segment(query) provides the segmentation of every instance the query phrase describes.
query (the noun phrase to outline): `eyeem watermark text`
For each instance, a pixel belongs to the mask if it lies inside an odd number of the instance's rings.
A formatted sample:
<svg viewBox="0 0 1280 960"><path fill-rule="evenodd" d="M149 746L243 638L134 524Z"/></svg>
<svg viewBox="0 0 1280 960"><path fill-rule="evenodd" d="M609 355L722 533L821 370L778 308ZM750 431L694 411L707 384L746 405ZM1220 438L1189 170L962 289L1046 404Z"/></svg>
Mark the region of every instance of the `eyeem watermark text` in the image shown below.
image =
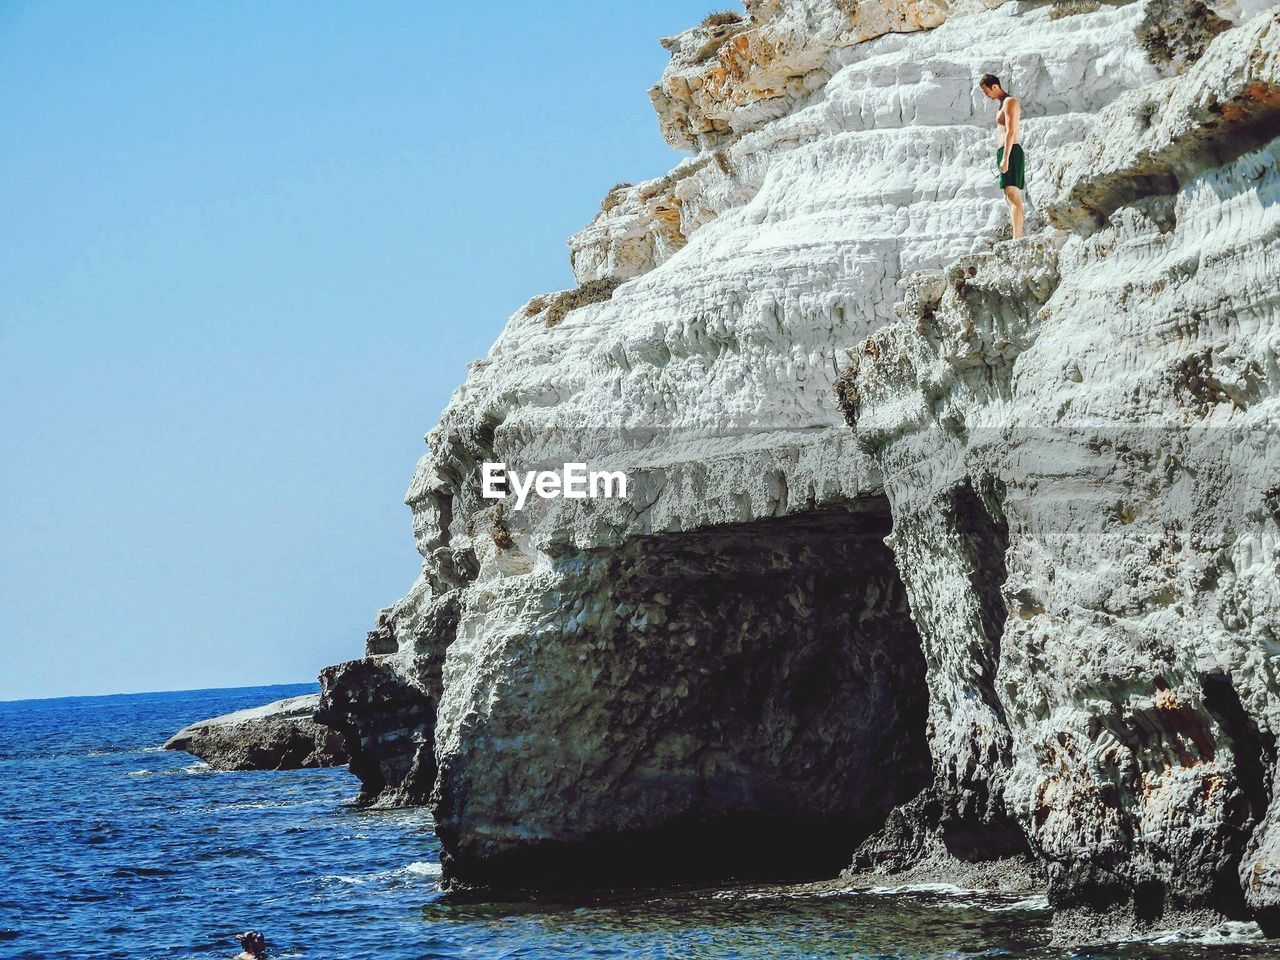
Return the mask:
<svg viewBox="0 0 1280 960"><path fill-rule="evenodd" d="M566 498L570 499L623 498L627 496L628 478L624 471L588 471L585 463L564 463L560 471L508 471L504 462L484 462L482 466L482 496L487 499L503 499L514 493L516 510L522 510L531 492L544 499Z"/></svg>

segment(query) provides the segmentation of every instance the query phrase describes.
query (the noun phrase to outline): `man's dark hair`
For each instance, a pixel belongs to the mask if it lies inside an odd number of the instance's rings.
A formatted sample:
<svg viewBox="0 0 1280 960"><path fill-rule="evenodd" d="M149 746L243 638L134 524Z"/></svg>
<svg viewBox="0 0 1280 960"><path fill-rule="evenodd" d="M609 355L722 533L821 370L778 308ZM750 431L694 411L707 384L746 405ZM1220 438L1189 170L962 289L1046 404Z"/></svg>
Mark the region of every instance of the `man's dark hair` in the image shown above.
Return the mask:
<svg viewBox="0 0 1280 960"><path fill-rule="evenodd" d="M980 86L984 88L990 88L1001 85L998 77L993 74L988 73L983 75L980 79Z"/></svg>

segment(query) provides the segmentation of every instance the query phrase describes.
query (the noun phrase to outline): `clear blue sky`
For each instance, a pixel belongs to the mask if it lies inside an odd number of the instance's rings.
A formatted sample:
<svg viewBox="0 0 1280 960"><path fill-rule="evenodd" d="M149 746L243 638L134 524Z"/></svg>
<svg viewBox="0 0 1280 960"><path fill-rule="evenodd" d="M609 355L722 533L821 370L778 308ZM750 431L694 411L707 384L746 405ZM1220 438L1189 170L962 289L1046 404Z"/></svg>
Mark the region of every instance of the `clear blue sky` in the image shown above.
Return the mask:
<svg viewBox="0 0 1280 960"><path fill-rule="evenodd" d="M656 39L697 23L709 0L453 4L405 2L2 2L0 12L0 699L258 684L313 679L320 666L357 656L376 610L402 595L419 568L402 496L428 430L472 359L485 353L507 315L533 293L572 285L564 239L588 221L611 183L663 174L680 156L662 143L646 93L667 60Z"/></svg>

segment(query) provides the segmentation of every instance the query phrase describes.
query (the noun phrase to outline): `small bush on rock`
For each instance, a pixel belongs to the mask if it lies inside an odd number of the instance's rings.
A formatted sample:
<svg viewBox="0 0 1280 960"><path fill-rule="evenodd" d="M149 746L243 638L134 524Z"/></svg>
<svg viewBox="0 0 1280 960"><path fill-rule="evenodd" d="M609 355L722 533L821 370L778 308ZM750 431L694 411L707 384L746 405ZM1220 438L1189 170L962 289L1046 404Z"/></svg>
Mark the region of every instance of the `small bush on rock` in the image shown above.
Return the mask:
<svg viewBox="0 0 1280 960"><path fill-rule="evenodd" d="M1101 6L1100 0L1054 0L1050 13L1050 19L1054 20L1064 17L1097 11Z"/></svg>
<svg viewBox="0 0 1280 960"><path fill-rule="evenodd" d="M609 300L622 281L616 278L603 278L589 281L572 290L566 291L556 295L549 305L544 321L547 328L551 328L559 324L571 310L591 304Z"/></svg>
<svg viewBox="0 0 1280 960"><path fill-rule="evenodd" d="M705 28L724 26L741 23L743 19L739 13L731 10L708 13L700 25Z"/></svg>
<svg viewBox="0 0 1280 960"><path fill-rule="evenodd" d="M615 184L605 195L601 202L601 211L606 212L616 206L621 202L621 198L620 194L625 190L633 186L630 182L623 181Z"/></svg>
<svg viewBox="0 0 1280 960"><path fill-rule="evenodd" d="M1150 62L1166 74L1181 72L1199 59L1212 39L1231 26L1230 22L1220 17L1199 0L1150 0L1135 33Z"/></svg>
<svg viewBox="0 0 1280 960"><path fill-rule="evenodd" d="M639 199L643 201L651 200L663 193L669 191L676 182L678 178L671 174L667 174L661 178L653 181L642 188L639 194Z"/></svg>
<svg viewBox="0 0 1280 960"><path fill-rule="evenodd" d="M497 548L504 551L510 549L516 544L507 525L502 505L498 504L495 509L490 530L491 539Z"/></svg>
<svg viewBox="0 0 1280 960"><path fill-rule="evenodd" d="M850 351L849 355L850 363L838 377L834 385L834 389L838 406L847 424L851 426L856 426L860 407L860 396L856 381L860 366L860 358Z"/></svg>
<svg viewBox="0 0 1280 960"><path fill-rule="evenodd" d="M1155 117L1159 111L1159 105L1153 100L1149 100L1140 105L1136 112L1136 116L1144 129L1151 126Z"/></svg>

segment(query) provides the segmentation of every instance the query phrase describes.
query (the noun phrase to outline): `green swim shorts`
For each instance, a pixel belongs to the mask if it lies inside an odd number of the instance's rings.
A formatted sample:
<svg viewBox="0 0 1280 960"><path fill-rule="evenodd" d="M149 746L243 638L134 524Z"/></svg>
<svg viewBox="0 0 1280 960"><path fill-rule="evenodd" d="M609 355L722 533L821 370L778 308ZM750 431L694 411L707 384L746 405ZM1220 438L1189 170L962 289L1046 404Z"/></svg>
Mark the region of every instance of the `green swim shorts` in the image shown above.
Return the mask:
<svg viewBox="0 0 1280 960"><path fill-rule="evenodd" d="M1025 191L1025 156L1021 143L1015 143L1012 147L1010 154L1010 160L1007 172L999 174L999 184L1002 189L1009 186L1013 186ZM997 149L997 168L998 172L1003 161L1004 146Z"/></svg>

